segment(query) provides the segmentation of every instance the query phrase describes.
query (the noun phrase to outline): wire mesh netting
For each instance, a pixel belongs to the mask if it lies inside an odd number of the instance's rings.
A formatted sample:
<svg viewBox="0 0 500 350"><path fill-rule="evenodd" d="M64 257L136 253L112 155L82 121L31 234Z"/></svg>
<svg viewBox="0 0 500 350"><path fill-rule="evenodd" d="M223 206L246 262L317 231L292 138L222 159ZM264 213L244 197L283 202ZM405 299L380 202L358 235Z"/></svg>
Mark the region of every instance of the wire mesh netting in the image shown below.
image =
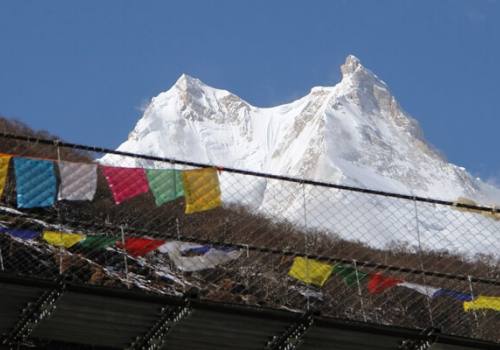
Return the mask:
<svg viewBox="0 0 500 350"><path fill-rule="evenodd" d="M1 152L0 177L3 191L1 200L0 267L4 273L54 280L62 277L72 283L141 290L146 292L286 309L299 312L314 311L324 316L423 329L434 327L445 333L499 341L500 311L499 251L500 247L500 213L497 209L480 207L463 197L455 203L378 192L220 168L128 154L52 141L0 135Z"/></svg>

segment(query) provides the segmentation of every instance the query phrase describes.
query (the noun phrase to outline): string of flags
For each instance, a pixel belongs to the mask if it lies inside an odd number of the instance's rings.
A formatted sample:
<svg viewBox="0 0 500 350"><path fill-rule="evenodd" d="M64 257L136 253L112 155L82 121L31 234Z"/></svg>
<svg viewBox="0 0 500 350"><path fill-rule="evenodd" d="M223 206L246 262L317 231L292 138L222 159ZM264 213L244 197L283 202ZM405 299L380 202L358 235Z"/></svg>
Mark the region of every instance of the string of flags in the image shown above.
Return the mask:
<svg viewBox="0 0 500 350"><path fill-rule="evenodd" d="M160 206L181 197L185 197L185 213L188 214L213 209L222 206L220 185L217 170L213 168L186 170L130 168L103 166L97 164L37 159L0 154L0 197L5 190L11 159L14 166L17 206L23 208L48 207L54 205L56 200L81 201L93 201L97 190L98 170L102 172L116 205L150 191L155 199L155 205ZM240 250L229 247L197 244L177 241L167 241L144 237L129 237L123 240L108 235L90 235L53 231L38 232L20 229L0 227L0 231L23 240L32 240L41 236L47 243L60 248L70 248L77 246L83 249L103 249L114 246L125 251L132 256L140 257L155 251L166 254L179 270L187 272L212 268L238 258L241 254ZM316 260L296 256L288 273L292 277L306 284L321 287L334 275L339 275L348 286L360 285L361 281L368 279L366 286L369 294L378 294L394 287L401 287L413 290L429 298L450 297L463 303L464 311L483 309L490 309L500 311L500 297L480 295L474 298L471 294L413 283L379 273L367 274L354 267L338 264L332 265ZM499 220L498 213L478 213ZM458 203L476 205L476 203L462 198ZM469 209L457 208L461 210L477 212Z"/></svg>
<svg viewBox="0 0 500 350"><path fill-rule="evenodd" d="M24 240L33 240L40 237L49 244L59 248L71 248L76 247L83 250L87 249L91 250L104 249L114 246L124 251L134 257L142 257L154 251L168 255L169 258L180 271L188 272L211 269L239 258L242 250L229 246L209 245L178 241L169 241L145 237L128 237L121 240L119 236L99 235L85 235L85 234L46 230L42 232L0 226L0 232ZM471 294L409 282L389 276L384 275L379 272L373 273L366 273L354 267L341 264L330 264L313 259L298 256L294 258L288 274L291 277L302 282L307 286L312 285L322 288L333 275L339 275L348 287L360 286L362 281L367 280L366 286L369 294L380 294L393 287L401 287L410 289L432 299L440 297L449 297L463 303L464 311L487 309L500 311L500 297L480 295L474 298ZM307 289L299 292L305 296L317 295L322 297L321 293L313 290L310 294Z"/></svg>
<svg viewBox="0 0 500 350"><path fill-rule="evenodd" d="M393 287L404 287L415 291L429 298L446 297L450 297L463 303L464 312L479 309L488 309L500 311L500 297L488 296L481 295L474 298L471 294L463 293L457 291L408 282L401 279L383 275L379 272L369 274L361 271L354 267L338 264L333 265L316 260L302 257L295 257L290 269L288 275L302 282L307 285L314 285L321 288L325 285L332 275L339 275L347 286L351 287L355 285L360 286L363 280L368 279L366 285L367 289L370 294L379 294Z"/></svg>
<svg viewBox="0 0 500 350"><path fill-rule="evenodd" d="M169 241L145 237L127 237L123 239L117 236L101 235L87 235L78 233L74 233L45 230L42 232L0 226L0 232L8 234L13 237L25 240L33 240L40 237L46 242L55 247L68 249L73 247L84 250L95 250L104 249L114 246L124 251L128 254L136 258L145 256L153 251L157 251L168 255L170 259L180 271L196 271L214 268L217 266L238 258L241 254L240 250L230 246L208 245L197 244L178 241Z"/></svg>
<svg viewBox="0 0 500 350"><path fill-rule="evenodd" d="M103 174L116 206L137 196L151 191L155 199L155 205L160 206L181 197L185 197L185 210L186 214L204 211L220 207L222 203L219 179L217 169L213 168L207 168L187 170L128 168L98 165L93 163L84 163L27 158L0 154L0 197L4 191L11 159L13 159L14 171L16 182L16 196L18 208L26 208L49 207L55 204L55 200L80 201L93 201L97 190L98 170Z"/></svg>

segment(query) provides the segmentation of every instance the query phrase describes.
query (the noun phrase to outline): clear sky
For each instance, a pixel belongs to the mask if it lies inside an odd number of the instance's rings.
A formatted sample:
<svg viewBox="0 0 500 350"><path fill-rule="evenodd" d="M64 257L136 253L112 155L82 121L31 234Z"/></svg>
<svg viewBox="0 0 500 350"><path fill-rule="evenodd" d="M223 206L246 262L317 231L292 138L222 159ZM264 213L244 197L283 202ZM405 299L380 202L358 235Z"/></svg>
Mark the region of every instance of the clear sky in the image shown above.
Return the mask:
<svg viewBox="0 0 500 350"><path fill-rule="evenodd" d="M192 75L213 86L230 90L254 105L267 106L288 102L307 93L313 85L334 85L340 79L339 66L351 52L387 83L403 107L420 122L427 139L453 162L466 168L473 174L492 181L500 178L500 0L394 0L390 1L276 0L123 1L99 0L71 1L39 1L1 0L0 5L0 114L18 119L37 129L45 129L70 141L116 148L125 139L141 115L141 108L154 96L170 87L183 72Z"/></svg>

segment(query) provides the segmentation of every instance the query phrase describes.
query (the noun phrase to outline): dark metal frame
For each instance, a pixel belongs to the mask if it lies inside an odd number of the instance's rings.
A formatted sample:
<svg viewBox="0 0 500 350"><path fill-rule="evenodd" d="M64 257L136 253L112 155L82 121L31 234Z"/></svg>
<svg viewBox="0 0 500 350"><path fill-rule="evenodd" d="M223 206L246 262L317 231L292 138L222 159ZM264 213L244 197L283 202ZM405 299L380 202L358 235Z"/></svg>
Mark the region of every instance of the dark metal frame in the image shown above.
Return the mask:
<svg viewBox="0 0 500 350"><path fill-rule="evenodd" d="M50 316L55 309L57 302L64 292L66 287L63 279L60 279L53 288L44 292L36 301L27 303L20 313L19 318L13 328L1 338L0 344L13 349L20 343L24 342L30 335L38 324L39 323Z"/></svg>
<svg viewBox="0 0 500 350"><path fill-rule="evenodd" d="M500 344L486 341L451 335L439 334L434 328L430 334L420 330L364 322L322 317L318 315L306 314L306 317L302 316L297 323L297 314L292 312L262 307L245 306L241 305L169 296L154 295L123 289L116 289L93 286L84 286L58 281L53 282L31 278L25 278L4 273L0 273L0 282L25 285L38 288L51 289L38 299L37 308L29 308L30 312L25 317L37 319L36 324L43 320L38 318L42 313L38 307L45 306L44 310L48 311L58 298L53 299L56 295L60 296L63 291L117 298L127 299L131 302L138 301L171 305L170 310L182 310L187 307L185 302L189 302L189 308L193 310L205 310L230 314L235 314L270 320L283 321L296 326L301 329L306 326L306 331L312 327L320 327L335 330L346 330L354 332L360 332L377 335L383 335L415 342L422 341L431 341L435 343L481 349L500 349ZM15 340L22 339L13 337L12 331L5 339L9 339L11 344L16 344ZM156 325L161 327L163 321L169 318L170 312L166 310L165 319L161 318ZM309 328L305 325L312 320L313 324ZM43 314L45 318L51 314L46 312ZM307 323L300 323L301 319ZM9 341L0 344L6 345ZM51 299L53 302L45 303ZM174 313L178 316L182 313Z"/></svg>
<svg viewBox="0 0 500 350"><path fill-rule="evenodd" d="M161 348L165 342L168 334L173 327L182 320L190 315L193 310L192 310L189 299L185 299L185 304L172 307L166 307L162 309L161 316L158 320L145 335L137 337L127 349L128 350L156 350Z"/></svg>
<svg viewBox="0 0 500 350"><path fill-rule="evenodd" d="M266 345L265 349L270 350L293 350L298 348L302 344L305 335L314 323L314 316L310 313L306 313L299 319L287 328L287 329L283 334L273 337Z"/></svg>
<svg viewBox="0 0 500 350"><path fill-rule="evenodd" d="M432 344L433 344L437 341L440 330L435 328L425 329L422 333L422 339L406 339L402 341L399 347L400 350L427 350L431 349Z"/></svg>

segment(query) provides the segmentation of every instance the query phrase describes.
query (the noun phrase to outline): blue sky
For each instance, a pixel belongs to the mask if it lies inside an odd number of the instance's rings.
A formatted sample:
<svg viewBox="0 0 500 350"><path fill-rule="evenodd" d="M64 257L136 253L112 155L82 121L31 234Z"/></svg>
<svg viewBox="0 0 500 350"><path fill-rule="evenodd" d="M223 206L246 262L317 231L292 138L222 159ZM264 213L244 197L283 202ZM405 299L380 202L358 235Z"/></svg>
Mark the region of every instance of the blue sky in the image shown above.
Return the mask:
<svg viewBox="0 0 500 350"><path fill-rule="evenodd" d="M213 86L228 89L256 106L269 106L290 101L305 94L315 85L334 85L340 78L339 67L349 53L355 54L369 68L386 81L403 107L420 122L427 139L453 162L465 167L475 175L492 180L500 178L499 146L500 112L500 0L341 1L191 0L176 1L35 1L3 0L0 4L0 114L18 119L37 129L45 129L69 141L115 147L126 138L141 114L141 107L153 96L169 88L182 73L188 73Z"/></svg>

